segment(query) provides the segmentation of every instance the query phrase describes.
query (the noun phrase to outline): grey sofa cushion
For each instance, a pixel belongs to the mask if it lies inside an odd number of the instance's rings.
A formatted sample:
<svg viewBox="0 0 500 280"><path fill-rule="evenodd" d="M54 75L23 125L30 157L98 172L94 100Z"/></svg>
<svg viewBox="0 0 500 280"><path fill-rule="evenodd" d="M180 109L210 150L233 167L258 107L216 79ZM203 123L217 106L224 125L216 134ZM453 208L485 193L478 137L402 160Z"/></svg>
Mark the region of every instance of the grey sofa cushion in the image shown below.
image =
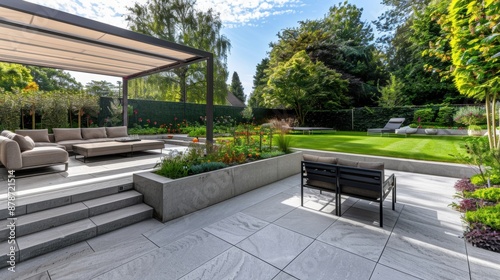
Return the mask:
<svg viewBox="0 0 500 280"><path fill-rule="evenodd" d="M84 139L82 137L80 128L53 128L54 137L56 142L59 142L67 140L80 140Z"/></svg>
<svg viewBox="0 0 500 280"><path fill-rule="evenodd" d="M23 152L22 157L23 168L27 167L48 165L49 164L64 163L68 161L68 154L65 150L55 147L37 147L32 150Z"/></svg>
<svg viewBox="0 0 500 280"><path fill-rule="evenodd" d="M120 126L116 127L106 127L106 133L108 138L115 138L124 137L128 137L128 133L127 128L126 126Z"/></svg>
<svg viewBox="0 0 500 280"><path fill-rule="evenodd" d="M106 131L104 127L99 127L97 128L81 128L81 134L84 140L90 139L105 138L107 137Z"/></svg>
<svg viewBox="0 0 500 280"><path fill-rule="evenodd" d="M358 167L360 168L373 169L380 170L384 170L384 163L382 162L358 162Z"/></svg>
<svg viewBox="0 0 500 280"><path fill-rule="evenodd" d="M314 155L307 154L303 154L303 159L306 161L318 162L323 163L337 164L337 158L333 157L322 157Z"/></svg>
<svg viewBox="0 0 500 280"><path fill-rule="evenodd" d="M339 158L337 162L338 165L353 167L358 167L358 163L359 162L350 160Z"/></svg>
<svg viewBox="0 0 500 280"><path fill-rule="evenodd" d="M48 129L38 129L30 130L25 129L21 130L16 130L16 133L25 136L29 136L35 143L38 142L50 142L48 134Z"/></svg>

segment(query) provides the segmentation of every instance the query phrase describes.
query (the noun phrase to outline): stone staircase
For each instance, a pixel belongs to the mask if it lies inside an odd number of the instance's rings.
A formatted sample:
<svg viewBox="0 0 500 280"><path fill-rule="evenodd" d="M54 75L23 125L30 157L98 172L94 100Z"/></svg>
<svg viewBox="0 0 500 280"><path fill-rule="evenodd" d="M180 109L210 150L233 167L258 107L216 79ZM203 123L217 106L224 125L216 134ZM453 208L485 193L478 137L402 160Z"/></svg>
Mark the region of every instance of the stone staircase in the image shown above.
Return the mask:
<svg viewBox="0 0 500 280"><path fill-rule="evenodd" d="M7 267L12 254L16 263L89 239L152 217L153 209L149 206L143 203L143 198L141 194L133 190L133 184L131 179L118 179L111 181L106 181L84 186L76 186L62 190L57 190L34 195L27 195L16 198L15 216L10 216L6 201L0 202L0 267ZM15 218L15 232L10 230L11 218ZM15 244L8 243L15 238Z"/></svg>

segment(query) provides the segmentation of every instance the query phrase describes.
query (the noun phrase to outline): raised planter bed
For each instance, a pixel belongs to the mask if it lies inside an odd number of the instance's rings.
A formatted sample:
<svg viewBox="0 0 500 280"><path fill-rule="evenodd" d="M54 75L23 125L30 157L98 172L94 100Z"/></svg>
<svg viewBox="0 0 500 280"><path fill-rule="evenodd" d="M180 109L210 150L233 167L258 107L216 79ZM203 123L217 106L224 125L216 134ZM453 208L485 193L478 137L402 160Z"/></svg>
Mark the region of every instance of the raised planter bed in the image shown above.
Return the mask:
<svg viewBox="0 0 500 280"><path fill-rule="evenodd" d="M174 180L149 172L138 173L133 175L134 188L144 196L144 202L154 208L154 217L163 222L177 218L258 188L293 175L299 173L302 156L302 152L294 152L294 153L239 165Z"/></svg>

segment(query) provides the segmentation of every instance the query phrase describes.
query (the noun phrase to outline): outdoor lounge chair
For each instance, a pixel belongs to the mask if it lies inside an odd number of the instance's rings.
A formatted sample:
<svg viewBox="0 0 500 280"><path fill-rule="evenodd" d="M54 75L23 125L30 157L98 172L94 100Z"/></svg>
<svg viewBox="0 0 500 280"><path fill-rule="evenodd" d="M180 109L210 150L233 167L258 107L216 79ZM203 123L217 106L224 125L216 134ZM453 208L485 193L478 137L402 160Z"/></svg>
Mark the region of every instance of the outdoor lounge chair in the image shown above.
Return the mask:
<svg viewBox="0 0 500 280"><path fill-rule="evenodd" d="M391 118L388 122L384 127L385 128L375 128L369 129L367 130L367 134L378 133L382 134L385 133L395 133L395 130L400 128L405 120L405 118Z"/></svg>

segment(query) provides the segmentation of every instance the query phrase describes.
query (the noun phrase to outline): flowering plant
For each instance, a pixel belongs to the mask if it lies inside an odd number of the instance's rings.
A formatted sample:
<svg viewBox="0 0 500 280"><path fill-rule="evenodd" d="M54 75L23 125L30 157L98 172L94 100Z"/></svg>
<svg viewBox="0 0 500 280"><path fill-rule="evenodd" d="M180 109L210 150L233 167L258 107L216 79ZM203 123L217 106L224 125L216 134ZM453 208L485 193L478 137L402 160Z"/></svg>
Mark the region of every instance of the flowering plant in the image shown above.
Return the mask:
<svg viewBox="0 0 500 280"><path fill-rule="evenodd" d="M466 106L468 107L462 107L458 109L454 116L454 121L458 123L461 123L467 125L475 125L478 123L484 122L486 118L485 113L485 109L482 107Z"/></svg>

